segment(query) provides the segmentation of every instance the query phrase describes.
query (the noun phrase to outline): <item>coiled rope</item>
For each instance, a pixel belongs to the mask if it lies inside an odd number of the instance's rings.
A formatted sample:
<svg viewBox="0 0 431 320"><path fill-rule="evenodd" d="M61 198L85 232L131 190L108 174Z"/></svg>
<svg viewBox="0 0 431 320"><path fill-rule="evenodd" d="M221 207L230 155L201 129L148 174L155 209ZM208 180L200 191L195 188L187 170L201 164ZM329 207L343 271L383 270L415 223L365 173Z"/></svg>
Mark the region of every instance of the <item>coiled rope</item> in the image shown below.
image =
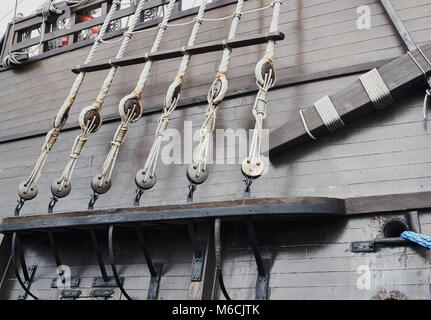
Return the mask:
<svg viewBox="0 0 431 320"><path fill-rule="evenodd" d="M166 132L166 130L171 119L171 115L176 107L180 96L181 88L183 84L185 75L191 59L191 55L186 51L183 56L178 70L174 80L170 85L167 91L162 108L162 114L158 119L158 124L155 135L156 136L150 151L143 168L137 172L135 181L138 189L135 199L135 205L139 203L139 199L142 194L142 189L146 190L152 188L156 182L156 178L155 171L162 140ZM196 40L197 36L208 1L209 0L202 0L198 13L194 21L194 25L188 41L187 46L193 46Z"/></svg>
<svg viewBox="0 0 431 320"><path fill-rule="evenodd" d="M187 177L190 182L188 201L191 201L193 193L195 189L195 184L203 183L208 178L208 172L206 167L209 144L215 126L216 114L217 108L223 100L228 89L228 81L226 76L228 69L232 52L232 49L225 45L223 51L222 57L217 74L209 90L207 98L208 105L205 114L205 119L200 130L200 141L193 158L193 162L188 168L187 173ZM239 0L234 11L228 37L228 40L235 38L237 32L237 28L242 15L243 0Z"/></svg>
<svg viewBox="0 0 431 320"><path fill-rule="evenodd" d="M425 93L423 107L423 115L424 119L427 119L427 109L429 97L431 97L431 88L430 88L426 78L427 78L427 74L426 72L416 59L410 51L407 51L408 54L424 75L425 83L427 89L425 89ZM431 62L421 49L418 46L417 49L429 65L431 66Z"/></svg>
<svg viewBox="0 0 431 320"><path fill-rule="evenodd" d="M121 118L121 122L116 131L113 139L111 142L111 147L109 152L99 173L93 178L91 186L94 192L99 194L107 192L110 188L111 184L111 178L120 146L124 142L129 128L129 124L138 120L142 113L141 94L149 75L154 61L148 60L145 64L136 87L132 94L125 97L119 102L119 111ZM158 27L158 32L150 52L156 52L160 46L161 41L165 33L167 25L177 0L170 0L162 21ZM93 200L89 206L91 209L94 205L95 199L95 195L93 195Z"/></svg>
<svg viewBox="0 0 431 320"><path fill-rule="evenodd" d="M76 77L68 95L54 118L52 124L53 128L47 133L44 143L42 147L42 151L32 171L26 181L21 183L18 188L18 194L21 199L30 200L37 195L37 182L40 176L48 154L57 140L61 130L67 120L69 111L73 104L86 74L85 72L80 72ZM121 0L115 0L109 11L97 37L94 42L86 58L85 63L88 63L92 61L100 42L99 40L103 37L106 31L114 13L118 10Z"/></svg>
<svg viewBox="0 0 431 320"><path fill-rule="evenodd" d="M81 134L77 136L68 160L60 178L54 181L51 188L54 197L61 198L66 196L70 193L71 187L70 182L76 162L80 155L87 141L90 134L98 131L102 123L102 115L101 117L102 106L108 92L115 76L117 70L117 66L112 66L107 75L96 99L93 104L83 109L79 116L79 121L82 132ZM143 10L147 0L140 1L131 19L127 31L123 32L122 42L115 58L121 58L124 54L132 35L134 29L139 20L140 15ZM51 204L49 208L52 210Z"/></svg>
<svg viewBox="0 0 431 320"><path fill-rule="evenodd" d="M252 111L253 115L255 118L255 125L251 144L248 156L243 160L241 168L243 173L246 178L246 194L249 195L249 188L253 179L259 177L262 173L264 168L264 164L261 158L261 144L263 121L266 117L268 100L268 91L275 85L276 77L273 61L275 53L275 40L268 40L267 47L264 56L257 64L255 69L256 83L259 88ZM274 1L272 20L269 32L276 32L278 28L280 11L282 3L281 1Z"/></svg>
<svg viewBox="0 0 431 320"><path fill-rule="evenodd" d="M404 231L400 236L403 238L415 243L416 243L424 247L429 248L431 249L431 237L413 232L409 231Z"/></svg>

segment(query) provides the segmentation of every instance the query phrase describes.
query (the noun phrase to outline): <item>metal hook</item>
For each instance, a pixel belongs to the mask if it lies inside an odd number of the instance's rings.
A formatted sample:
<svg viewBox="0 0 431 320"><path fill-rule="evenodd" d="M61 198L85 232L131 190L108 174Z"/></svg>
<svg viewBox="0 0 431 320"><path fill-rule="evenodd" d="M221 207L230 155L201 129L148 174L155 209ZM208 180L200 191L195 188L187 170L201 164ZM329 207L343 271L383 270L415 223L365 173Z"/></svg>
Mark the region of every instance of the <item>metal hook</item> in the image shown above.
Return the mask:
<svg viewBox="0 0 431 320"><path fill-rule="evenodd" d="M197 187L196 184L191 181L190 182L190 183L188 187L189 191L187 198L187 201L188 203L193 202L193 195L196 190Z"/></svg>
<svg viewBox="0 0 431 320"><path fill-rule="evenodd" d="M58 198L54 195L52 195L52 196L49 203L48 208L48 213L53 213L53 209L57 202L58 202Z"/></svg>
<svg viewBox="0 0 431 320"><path fill-rule="evenodd" d="M23 206L26 201L25 199L19 198L21 199L17 200L17 205L15 209L14 215L17 216L19 216L21 210Z"/></svg>
<svg viewBox="0 0 431 320"><path fill-rule="evenodd" d="M139 187L137 187L136 191L136 195L134 199L134 206L139 206L140 204L140 200L144 192L144 189L143 189Z"/></svg>
<svg viewBox="0 0 431 320"><path fill-rule="evenodd" d="M93 191L93 193L90 200L88 204L88 208L89 210L93 210L94 209L94 205L98 199L99 195L97 192Z"/></svg>

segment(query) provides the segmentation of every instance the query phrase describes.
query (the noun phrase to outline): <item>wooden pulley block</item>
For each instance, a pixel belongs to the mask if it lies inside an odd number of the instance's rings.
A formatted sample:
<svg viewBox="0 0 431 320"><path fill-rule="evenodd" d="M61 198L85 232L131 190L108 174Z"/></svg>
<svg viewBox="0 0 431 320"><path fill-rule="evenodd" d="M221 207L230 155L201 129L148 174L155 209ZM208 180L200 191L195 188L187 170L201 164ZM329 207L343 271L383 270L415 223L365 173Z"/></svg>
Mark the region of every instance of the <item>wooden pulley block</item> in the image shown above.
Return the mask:
<svg viewBox="0 0 431 320"><path fill-rule="evenodd" d="M157 180L157 177L155 173L154 174L153 176L149 175L147 179L146 176L146 172L142 169L138 171L135 177L135 181L136 185L142 189L147 190L152 188L155 184Z"/></svg>
<svg viewBox="0 0 431 320"><path fill-rule="evenodd" d="M91 186L92 190L99 194L103 194L109 191L112 185L112 180L107 180L105 175L103 178L101 175L97 175L92 179L91 184Z"/></svg>
<svg viewBox="0 0 431 320"><path fill-rule="evenodd" d="M224 98L227 92L228 88L228 82L226 77L224 73L219 73L216 78L214 82L212 84L208 93L208 103L212 102L215 105L219 104Z"/></svg>
<svg viewBox="0 0 431 320"><path fill-rule="evenodd" d="M194 183L195 184L200 184L204 183L207 179L209 175L209 172L208 167L204 169L199 170L198 166L194 167L196 165L192 164L188 167L187 172L187 174L186 174L189 181Z"/></svg>
<svg viewBox="0 0 431 320"><path fill-rule="evenodd" d="M33 185L29 187L28 186L26 183L27 182L23 182L19 184L18 189L18 193L21 199L28 200L35 198L38 192L38 188L37 184Z"/></svg>
<svg viewBox="0 0 431 320"><path fill-rule="evenodd" d="M122 119L122 120L126 120L127 119L130 112L133 112L132 120L129 122L133 122L132 123L136 121L141 117L142 113L142 107L140 99L139 99L135 97L131 97L133 98L128 98L125 101L120 103L119 112Z"/></svg>
<svg viewBox="0 0 431 320"><path fill-rule="evenodd" d="M61 180L56 180L52 183L51 188L51 190L52 194L56 196L58 198L63 198L67 196L68 196L71 191L71 182L69 181L65 181L63 184Z"/></svg>
<svg viewBox="0 0 431 320"><path fill-rule="evenodd" d="M101 115L98 111L94 106L88 106L81 111L79 118L80 127L84 130L88 126L93 122L93 126L94 128L89 132L93 133L97 131L100 127L102 123L102 120Z"/></svg>
<svg viewBox="0 0 431 320"><path fill-rule="evenodd" d="M261 176L263 172L264 168L264 162L260 159L254 164L252 164L250 160L247 158L245 158L242 163L241 168L243 174L251 178L257 178Z"/></svg>
<svg viewBox="0 0 431 320"><path fill-rule="evenodd" d="M266 74L270 74L271 76L270 81L272 87L275 84L276 80L276 74L274 66L272 61L268 59L262 58L256 65L255 70L255 74L256 80L260 86L264 86L265 82L265 78Z"/></svg>

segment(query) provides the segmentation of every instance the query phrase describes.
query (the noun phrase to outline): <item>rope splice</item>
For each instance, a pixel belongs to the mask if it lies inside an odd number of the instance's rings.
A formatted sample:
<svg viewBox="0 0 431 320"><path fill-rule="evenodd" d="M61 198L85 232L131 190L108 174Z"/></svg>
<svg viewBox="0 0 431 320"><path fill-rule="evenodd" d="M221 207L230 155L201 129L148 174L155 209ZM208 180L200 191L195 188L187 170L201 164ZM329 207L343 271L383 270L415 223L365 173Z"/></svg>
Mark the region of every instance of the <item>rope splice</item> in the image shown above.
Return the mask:
<svg viewBox="0 0 431 320"><path fill-rule="evenodd" d="M256 83L259 89L255 99L255 101L252 112L255 119L255 126L248 156L243 161L241 167L242 174L246 177L246 188L244 194L245 197L250 197L250 191L251 181L261 176L264 169L264 163L261 157L261 141L262 137L263 121L266 117L268 100L268 92L274 85L276 81L276 74L273 61L275 54L275 40L268 40L267 47L264 56L256 65L255 71ZM280 11L282 3L281 1L274 1L272 20L269 32L276 32L278 28Z"/></svg>

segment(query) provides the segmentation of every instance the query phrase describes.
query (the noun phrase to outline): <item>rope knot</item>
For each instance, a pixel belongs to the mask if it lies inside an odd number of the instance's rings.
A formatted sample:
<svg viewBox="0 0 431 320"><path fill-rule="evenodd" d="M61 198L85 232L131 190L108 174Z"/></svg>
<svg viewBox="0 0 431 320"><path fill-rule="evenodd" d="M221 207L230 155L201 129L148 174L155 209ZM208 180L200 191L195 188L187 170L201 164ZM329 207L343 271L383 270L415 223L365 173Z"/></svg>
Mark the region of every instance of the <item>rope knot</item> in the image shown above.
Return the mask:
<svg viewBox="0 0 431 320"><path fill-rule="evenodd" d="M194 19L195 24L197 21L197 23L202 24L203 20L202 18L196 17Z"/></svg>

